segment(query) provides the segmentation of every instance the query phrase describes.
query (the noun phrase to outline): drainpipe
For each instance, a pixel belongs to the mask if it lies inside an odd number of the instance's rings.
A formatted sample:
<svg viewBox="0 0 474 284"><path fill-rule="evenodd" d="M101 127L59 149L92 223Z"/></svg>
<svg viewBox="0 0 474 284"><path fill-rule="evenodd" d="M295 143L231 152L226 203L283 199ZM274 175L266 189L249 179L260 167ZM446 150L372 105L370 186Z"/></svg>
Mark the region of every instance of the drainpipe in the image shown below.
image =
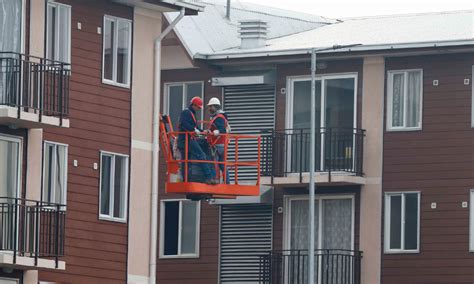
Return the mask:
<svg viewBox="0 0 474 284"><path fill-rule="evenodd" d="M158 228L158 177L159 165L158 161L159 149L159 119L160 107L161 85L161 43L163 39L176 25L185 15L185 8L182 8L178 17L173 21L170 24L154 41L154 78L153 111L153 121L152 125L153 129L152 167L152 183L151 206L151 220L150 227L151 231L149 269L149 284L156 284L156 272Z"/></svg>

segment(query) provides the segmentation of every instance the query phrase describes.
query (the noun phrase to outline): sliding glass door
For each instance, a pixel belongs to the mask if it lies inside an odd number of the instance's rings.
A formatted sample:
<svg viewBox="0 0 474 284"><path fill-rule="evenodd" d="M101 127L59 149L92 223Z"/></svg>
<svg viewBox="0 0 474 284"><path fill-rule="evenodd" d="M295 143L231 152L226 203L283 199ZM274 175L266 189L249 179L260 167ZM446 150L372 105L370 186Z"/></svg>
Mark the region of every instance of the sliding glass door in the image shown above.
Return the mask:
<svg viewBox="0 0 474 284"><path fill-rule="evenodd" d="M352 168L352 156L354 152L354 136L356 105L356 75L333 75L317 77L316 85L316 144L316 170L328 171L332 168ZM311 82L309 78L295 78L290 80L290 90L287 103L288 107L287 124L288 131L287 142L291 151L288 151L288 172L309 172L309 159L311 103Z"/></svg>
<svg viewBox="0 0 474 284"><path fill-rule="evenodd" d="M0 157L4 157L0 161L0 198L15 198L18 196L20 180L20 167L21 161L20 157L21 153L20 149L20 139L8 136L0 136ZM6 200L1 200L2 203Z"/></svg>

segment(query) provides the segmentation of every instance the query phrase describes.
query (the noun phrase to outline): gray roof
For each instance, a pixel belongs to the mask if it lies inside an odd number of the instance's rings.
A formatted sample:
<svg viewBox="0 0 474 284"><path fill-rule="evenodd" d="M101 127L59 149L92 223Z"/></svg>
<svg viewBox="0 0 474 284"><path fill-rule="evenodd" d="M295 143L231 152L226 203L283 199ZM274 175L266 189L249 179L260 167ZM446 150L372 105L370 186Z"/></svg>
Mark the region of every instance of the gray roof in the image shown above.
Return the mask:
<svg viewBox="0 0 474 284"><path fill-rule="evenodd" d="M258 19L267 22L269 29L268 38L272 39L314 29L337 21L322 17L303 13L291 12L279 9L264 6L236 1L232 1L230 21L225 18L226 8L224 0L205 0L197 2L201 5L205 5L205 9L196 16L185 17L175 26L175 31L191 55L202 54L211 54L240 46L239 30L239 21L246 20L253 20ZM173 20L177 15L177 13L166 13L167 20Z"/></svg>
<svg viewBox="0 0 474 284"><path fill-rule="evenodd" d="M441 46L474 45L474 11L459 11L451 12L388 16L378 17L346 19L347 20L315 29L267 41L267 46L250 50L236 48L215 52L204 57L211 58L246 57L268 55L301 54L308 53L311 48L325 48L337 45L359 45L346 49L342 49L338 51L375 50L406 48L413 48Z"/></svg>

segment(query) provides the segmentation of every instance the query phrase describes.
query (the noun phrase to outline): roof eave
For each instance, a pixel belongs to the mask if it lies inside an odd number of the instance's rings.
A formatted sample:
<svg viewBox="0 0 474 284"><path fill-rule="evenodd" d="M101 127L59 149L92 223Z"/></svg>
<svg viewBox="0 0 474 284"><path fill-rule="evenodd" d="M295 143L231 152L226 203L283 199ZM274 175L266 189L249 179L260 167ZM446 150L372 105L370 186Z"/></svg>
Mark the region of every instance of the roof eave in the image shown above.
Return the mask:
<svg viewBox="0 0 474 284"><path fill-rule="evenodd" d="M158 11L163 13L168 12L181 11L184 7L185 11L185 15L196 15L200 12L204 11L204 6L200 5L196 3L191 3L183 1L175 0L111 0L114 2L133 7L141 7L147 9Z"/></svg>
<svg viewBox="0 0 474 284"><path fill-rule="evenodd" d="M348 48L332 49L328 48L323 51L318 52L320 53L336 53L349 52L368 51L391 50L399 49L418 48L443 47L469 45L474 45L474 39L468 39L464 40L439 41L429 42L405 43L374 45L359 45ZM282 56L295 55L310 54L313 48L301 48L299 49L293 49L270 51L251 51L236 53L207 54L197 54L193 57L196 59L212 60L233 59L237 59L259 57ZM315 47L317 49L321 48Z"/></svg>

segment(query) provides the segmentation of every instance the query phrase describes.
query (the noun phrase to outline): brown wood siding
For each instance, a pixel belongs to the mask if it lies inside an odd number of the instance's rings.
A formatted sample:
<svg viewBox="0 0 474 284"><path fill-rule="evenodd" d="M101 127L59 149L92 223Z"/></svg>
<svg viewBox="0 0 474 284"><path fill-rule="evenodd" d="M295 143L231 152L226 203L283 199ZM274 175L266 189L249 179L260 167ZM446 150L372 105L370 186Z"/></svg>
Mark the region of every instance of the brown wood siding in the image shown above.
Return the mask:
<svg viewBox="0 0 474 284"><path fill-rule="evenodd" d="M66 248L65 252L66 270L62 272L40 272L39 279L43 281L66 283L125 283L127 275L127 238L128 224L99 220L99 182L100 170L93 170L93 163L100 165L100 150L130 155L131 103L131 89L102 84L102 35L97 33L97 27L103 27L103 15L109 15L133 19L133 9L106 1L61 0L61 2L72 6L72 48L71 52L72 72L70 83L70 129L44 129L44 140L69 144L66 237ZM79 21L82 25L82 30L76 29ZM73 166L73 160L78 160L78 167Z"/></svg>
<svg viewBox="0 0 474 284"><path fill-rule="evenodd" d="M206 202L202 200L201 205L200 249L199 258L160 259L158 251L157 268L157 283L176 284L199 284L218 283L218 265L219 243L219 207L215 205L210 205ZM177 70L172 70L162 71L162 108L163 110L164 83L195 81L204 81L204 104L212 97L217 97L222 100L222 88L213 87L209 81L211 77L217 75L217 70L203 66L202 68ZM179 199L186 198L182 195L170 194L165 194L166 166L166 162L162 154L160 155L159 176L159 200L172 199ZM205 107L204 112L206 121L209 117Z"/></svg>
<svg viewBox="0 0 474 284"><path fill-rule="evenodd" d="M284 249L284 236L285 232L284 223L285 213L278 213L278 208L283 208L283 212L286 212L285 196L294 195L308 195L308 187L278 187L274 189L273 212L273 250L280 250ZM316 192L316 196L321 195L330 196L328 195L352 194L355 196L354 203L354 218L355 222L354 227L354 249L358 250L359 246L360 210L360 186L318 186Z"/></svg>
<svg viewBox="0 0 474 284"><path fill-rule="evenodd" d="M287 84L288 77L295 76L311 76L310 64L308 61L307 63L291 64L279 64L277 67L276 98L276 129L285 129L286 123L286 102L288 93ZM327 64L327 68L323 70L317 69L317 75L324 74L351 73L358 73L357 92L357 124L360 128L361 123L362 103L362 77L363 61L358 59L350 59L352 60L330 61L325 61ZM281 91L282 87L286 89L286 94L282 96Z"/></svg>
<svg viewBox="0 0 474 284"><path fill-rule="evenodd" d="M386 70L412 69L419 68L423 69L423 105L422 130L410 132L385 132L384 137L383 188L384 192L397 191L421 191L420 236L420 253L412 254L382 254L382 284L413 283L421 284L436 283L472 283L474 279L474 255L469 252L469 209L460 207L463 201L469 201L469 192L474 186L474 131L471 127L471 99L472 83L464 86L463 79L471 79L474 62L474 54L457 54L386 59ZM437 202L437 209L431 209L431 202ZM439 86L433 86L433 80L439 80Z"/></svg>

